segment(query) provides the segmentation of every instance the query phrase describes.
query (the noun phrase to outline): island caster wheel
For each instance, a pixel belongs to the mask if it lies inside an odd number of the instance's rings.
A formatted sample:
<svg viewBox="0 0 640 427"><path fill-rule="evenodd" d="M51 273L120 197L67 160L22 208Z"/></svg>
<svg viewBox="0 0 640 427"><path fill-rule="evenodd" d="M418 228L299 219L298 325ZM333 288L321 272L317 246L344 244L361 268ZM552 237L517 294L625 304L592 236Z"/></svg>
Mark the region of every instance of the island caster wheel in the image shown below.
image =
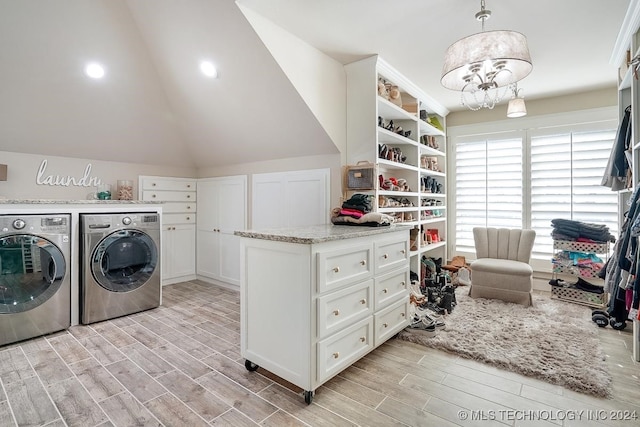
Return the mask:
<svg viewBox="0 0 640 427"><path fill-rule="evenodd" d="M304 391L304 397L305 403L310 404L312 403L313 397L313 391Z"/></svg>
<svg viewBox="0 0 640 427"><path fill-rule="evenodd" d="M248 360L245 360L245 367L247 370L252 372L257 370L260 367Z"/></svg>

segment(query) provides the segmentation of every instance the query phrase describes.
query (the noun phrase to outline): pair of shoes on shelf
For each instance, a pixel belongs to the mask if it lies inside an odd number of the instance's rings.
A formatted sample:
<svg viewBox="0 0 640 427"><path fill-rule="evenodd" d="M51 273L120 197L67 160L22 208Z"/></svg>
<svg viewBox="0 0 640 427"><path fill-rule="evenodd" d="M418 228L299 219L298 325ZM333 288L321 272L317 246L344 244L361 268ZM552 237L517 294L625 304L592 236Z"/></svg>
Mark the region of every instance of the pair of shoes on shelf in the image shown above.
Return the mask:
<svg viewBox="0 0 640 427"><path fill-rule="evenodd" d="M565 281L561 279L552 279L548 282L551 286L567 288L573 288L592 293L600 294L604 293L604 287L592 284L579 277L576 283L570 283Z"/></svg>

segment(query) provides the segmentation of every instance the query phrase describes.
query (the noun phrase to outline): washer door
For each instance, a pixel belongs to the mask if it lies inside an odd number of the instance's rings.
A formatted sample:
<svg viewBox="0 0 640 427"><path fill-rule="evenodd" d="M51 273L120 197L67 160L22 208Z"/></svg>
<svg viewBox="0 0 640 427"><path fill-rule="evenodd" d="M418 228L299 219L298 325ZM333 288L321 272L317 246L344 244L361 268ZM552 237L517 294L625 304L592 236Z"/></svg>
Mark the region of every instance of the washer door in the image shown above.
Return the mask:
<svg viewBox="0 0 640 427"><path fill-rule="evenodd" d="M158 263L158 253L156 245L150 236L138 230L121 230L108 235L100 241L91 254L91 269L93 276L97 283L107 290L113 292L126 292L134 290L144 285L152 275Z"/></svg>
<svg viewBox="0 0 640 427"><path fill-rule="evenodd" d="M28 311L42 304L52 297L60 288L66 273L66 263L61 249L49 240L31 234L17 234L0 238L0 314L10 314Z"/></svg>

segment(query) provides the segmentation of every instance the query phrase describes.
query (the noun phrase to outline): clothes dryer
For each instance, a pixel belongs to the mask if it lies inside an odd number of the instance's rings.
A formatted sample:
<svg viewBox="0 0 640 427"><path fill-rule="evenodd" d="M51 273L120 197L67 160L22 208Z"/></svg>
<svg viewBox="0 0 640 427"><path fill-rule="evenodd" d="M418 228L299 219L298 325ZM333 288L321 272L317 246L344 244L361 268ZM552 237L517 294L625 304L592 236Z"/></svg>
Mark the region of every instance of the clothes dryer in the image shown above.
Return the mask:
<svg viewBox="0 0 640 427"><path fill-rule="evenodd" d="M70 223L71 219L69 214L43 214L15 215L0 215L0 345L11 343L66 329L70 326L71 315L70 254Z"/></svg>
<svg viewBox="0 0 640 427"><path fill-rule="evenodd" d="M80 214L81 252L80 320L83 325L118 317L158 307L161 301L160 252L160 215L156 213L137 213Z"/></svg>

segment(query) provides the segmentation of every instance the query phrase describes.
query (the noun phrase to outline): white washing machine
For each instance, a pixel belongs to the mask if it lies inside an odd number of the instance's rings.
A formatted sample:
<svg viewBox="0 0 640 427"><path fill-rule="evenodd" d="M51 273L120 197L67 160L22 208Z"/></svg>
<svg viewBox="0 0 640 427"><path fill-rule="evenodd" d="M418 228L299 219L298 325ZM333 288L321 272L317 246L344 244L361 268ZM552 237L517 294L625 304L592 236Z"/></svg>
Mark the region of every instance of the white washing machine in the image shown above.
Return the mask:
<svg viewBox="0 0 640 427"><path fill-rule="evenodd" d="M80 320L83 325L131 314L157 307L161 304L160 251L160 215L154 212L144 213L126 213L80 214L81 241L80 304Z"/></svg>
<svg viewBox="0 0 640 427"><path fill-rule="evenodd" d="M61 214L15 215L0 215L0 345L19 341L66 329L70 326L71 314L70 259L70 224L71 218L69 214Z"/></svg>

